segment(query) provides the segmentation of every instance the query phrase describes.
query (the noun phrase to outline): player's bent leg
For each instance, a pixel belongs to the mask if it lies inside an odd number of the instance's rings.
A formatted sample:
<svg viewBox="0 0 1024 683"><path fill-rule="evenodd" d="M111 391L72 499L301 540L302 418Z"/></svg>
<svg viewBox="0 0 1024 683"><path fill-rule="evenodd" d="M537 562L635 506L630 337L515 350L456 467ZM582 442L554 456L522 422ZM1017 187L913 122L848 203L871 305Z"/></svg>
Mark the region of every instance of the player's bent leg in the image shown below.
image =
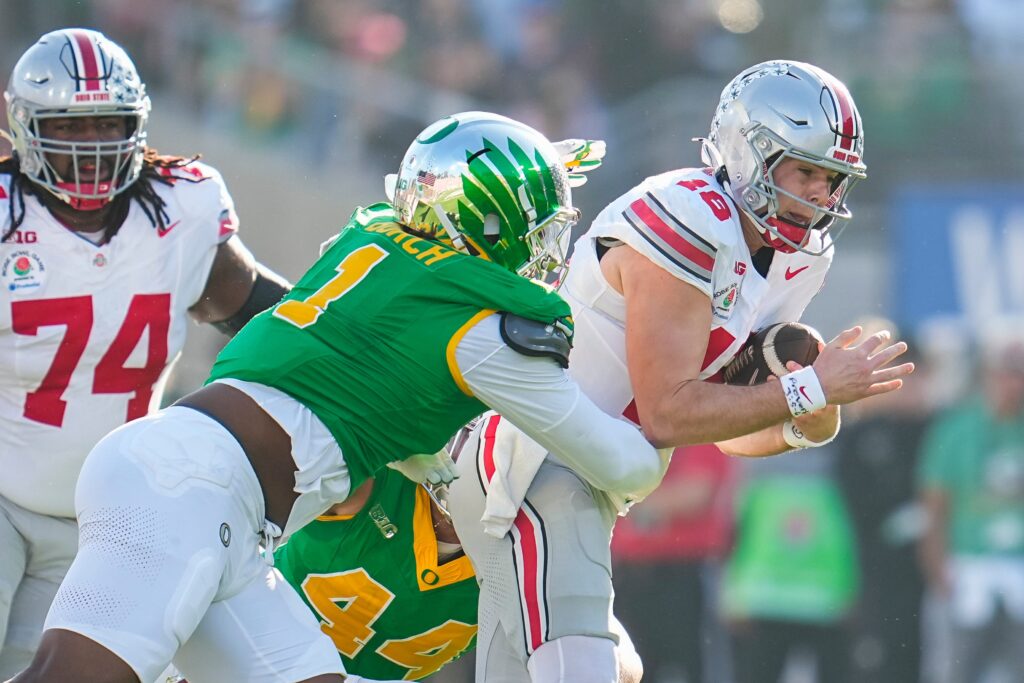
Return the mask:
<svg viewBox="0 0 1024 683"><path fill-rule="evenodd" d="M618 679L615 646L614 642L606 638L586 636L565 636L544 643L530 657L527 665L532 683L617 683Z"/></svg>
<svg viewBox="0 0 1024 683"><path fill-rule="evenodd" d="M322 632L315 616L277 570L264 567L264 571L235 595L212 604L190 638L174 657L173 663L190 683L217 683L225 681L245 681L249 683L319 680L328 674L335 674L322 680L340 681L344 668L339 654L330 638Z"/></svg>
<svg viewBox="0 0 1024 683"><path fill-rule="evenodd" d="M477 681L490 681L493 675L486 637L493 629L495 642L502 633L518 655L507 660L510 667L517 659L521 671L527 661L543 644L567 636L584 636L607 640L613 649L617 639L610 622L612 595L609 542L615 510L600 503L600 496L569 469L549 461L541 466L509 534L498 540L484 533L480 523L484 502L481 469L473 463L472 452L465 452L458 462L461 477L450 488L450 507L457 532L481 582L477 663ZM597 680L616 680L617 670L614 656L591 663L608 669Z"/></svg>
<svg viewBox="0 0 1024 683"><path fill-rule="evenodd" d="M11 679L10 683L60 683L71 681L78 683L140 683L139 678L128 664L113 652L83 635L61 629L51 629L44 632L40 645L28 669Z"/></svg>
<svg viewBox="0 0 1024 683"><path fill-rule="evenodd" d="M235 593L267 570L258 553L259 534L262 527L262 498L256 478L236 441L216 423L196 412L181 407L132 422L107 436L88 456L76 489L76 505L80 526L80 549L47 614L46 628L75 632L107 649L127 664L142 683L153 682L200 622L212 602ZM87 649L68 647L63 639L49 653L71 669L89 666Z"/></svg>

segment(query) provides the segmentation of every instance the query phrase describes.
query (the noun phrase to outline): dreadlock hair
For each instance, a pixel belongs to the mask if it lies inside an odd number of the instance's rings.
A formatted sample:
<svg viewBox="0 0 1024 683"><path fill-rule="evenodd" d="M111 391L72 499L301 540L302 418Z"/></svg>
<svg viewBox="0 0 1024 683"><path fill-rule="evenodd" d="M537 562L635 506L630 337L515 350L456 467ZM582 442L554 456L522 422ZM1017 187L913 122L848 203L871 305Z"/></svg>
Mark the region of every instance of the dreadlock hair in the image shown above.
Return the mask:
<svg viewBox="0 0 1024 683"><path fill-rule="evenodd" d="M155 148L145 147L142 167L139 176L132 185L111 200L111 208L106 217L101 244L107 244L120 228L128 214L132 199L137 202L153 226L161 230L166 228L169 217L165 209L165 202L156 191L153 182L169 186L179 181L197 183L207 179L202 177L170 175L168 169L180 168L200 159L198 154L189 158L177 156L161 156ZM11 174L9 210L10 226L0 239L0 243L7 241L21 225L25 216L25 193L40 197L48 191L39 187L21 171L17 153L0 159L0 174Z"/></svg>

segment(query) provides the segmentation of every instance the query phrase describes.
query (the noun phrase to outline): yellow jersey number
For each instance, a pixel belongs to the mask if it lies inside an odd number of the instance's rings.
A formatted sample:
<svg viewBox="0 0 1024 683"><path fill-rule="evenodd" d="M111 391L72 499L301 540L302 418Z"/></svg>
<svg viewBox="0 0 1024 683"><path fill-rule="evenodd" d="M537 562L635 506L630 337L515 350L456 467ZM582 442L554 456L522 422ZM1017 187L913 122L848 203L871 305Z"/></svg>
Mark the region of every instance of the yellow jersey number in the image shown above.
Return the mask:
<svg viewBox="0 0 1024 683"><path fill-rule="evenodd" d="M302 583L303 592L322 620L321 628L332 640L339 651L350 659L356 657L377 632L372 627L392 602L395 595L372 578L363 568L339 573L307 576ZM402 680L418 680L436 672L466 649L476 634L477 626L453 620L449 620L439 626L407 638L387 640L375 650L381 656L407 670Z"/></svg>

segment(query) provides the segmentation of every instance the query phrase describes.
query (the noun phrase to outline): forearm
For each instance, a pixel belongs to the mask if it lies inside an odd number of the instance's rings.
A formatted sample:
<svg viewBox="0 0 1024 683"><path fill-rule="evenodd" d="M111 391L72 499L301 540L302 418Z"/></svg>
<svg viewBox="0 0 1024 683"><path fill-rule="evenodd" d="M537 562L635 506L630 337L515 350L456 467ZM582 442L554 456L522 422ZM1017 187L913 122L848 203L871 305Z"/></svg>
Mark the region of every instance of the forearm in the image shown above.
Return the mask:
<svg viewBox="0 0 1024 683"><path fill-rule="evenodd" d="M838 434L840 423L840 406L829 406L825 408L798 418L791 418L778 425L774 425L755 433L717 444L721 450L731 455L750 457L761 457L774 455L798 448L816 447L830 442Z"/></svg>
<svg viewBox="0 0 1024 683"><path fill-rule="evenodd" d="M650 441L657 447L678 446L706 443L722 443L768 430L779 425L791 416L783 391L776 382L752 387L741 387L691 380L683 383L649 407L643 404L641 398L637 397L637 408L644 431Z"/></svg>
<svg viewBox="0 0 1024 683"><path fill-rule="evenodd" d="M765 457L782 453L793 449L784 440L782 434L782 425L775 424L756 432L724 441L717 442L717 446L725 453L729 455L747 457Z"/></svg>

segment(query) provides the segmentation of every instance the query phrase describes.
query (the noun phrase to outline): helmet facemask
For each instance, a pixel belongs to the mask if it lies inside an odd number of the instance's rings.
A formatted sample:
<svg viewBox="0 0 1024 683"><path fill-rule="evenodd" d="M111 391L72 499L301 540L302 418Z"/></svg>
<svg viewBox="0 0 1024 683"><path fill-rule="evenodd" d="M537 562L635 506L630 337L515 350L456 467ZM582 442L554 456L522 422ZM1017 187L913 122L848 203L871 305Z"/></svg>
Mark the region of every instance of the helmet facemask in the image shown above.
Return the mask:
<svg viewBox="0 0 1024 683"><path fill-rule="evenodd" d="M22 134L31 139L31 144L25 146L24 155L19 154L20 169L35 182L50 191L73 208L80 210L95 210L107 204L112 198L130 187L140 174L146 142L145 129L140 130L144 115L127 108L121 111L67 110L39 110L31 117ZM76 141L43 136L42 129L46 120L86 117L106 118L116 116L125 118L126 137L109 141L86 140ZM61 173L53 162L57 156L66 157L66 171ZM92 178L84 179L82 171L84 167L92 167ZM18 118L19 110L15 107L14 118Z"/></svg>
<svg viewBox="0 0 1024 683"><path fill-rule="evenodd" d="M752 155L761 171L737 198L740 207L749 218L755 222L769 246L786 253L802 251L811 255L822 255L845 229L852 214L846 206L846 198L851 190L865 175L861 173L851 175L849 166L831 162L827 159L796 149L771 130L762 126L754 126L746 135ZM775 170L787 159L795 159L837 173L837 177L830 187L830 195L824 206L809 202L779 186L774 180ZM780 196L784 196L811 211L813 215L806 225L797 225L778 215ZM821 247L818 251L808 248L812 229L821 233Z"/></svg>

